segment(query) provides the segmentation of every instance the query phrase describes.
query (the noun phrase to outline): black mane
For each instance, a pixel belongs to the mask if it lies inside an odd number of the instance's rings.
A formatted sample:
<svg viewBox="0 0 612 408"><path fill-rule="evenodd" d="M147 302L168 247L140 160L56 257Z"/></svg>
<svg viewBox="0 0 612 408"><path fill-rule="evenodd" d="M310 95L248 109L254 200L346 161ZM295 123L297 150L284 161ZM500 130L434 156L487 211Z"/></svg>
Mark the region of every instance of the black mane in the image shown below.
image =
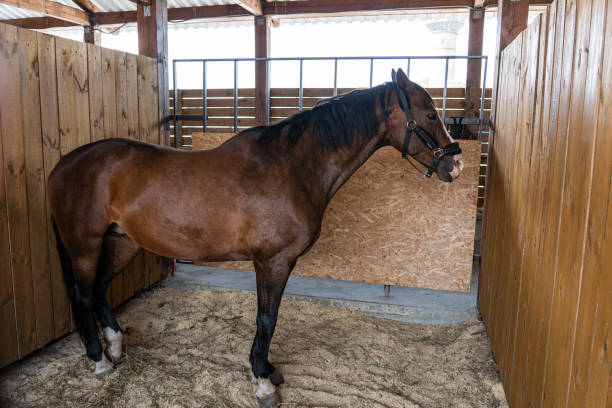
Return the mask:
<svg viewBox="0 0 612 408"><path fill-rule="evenodd" d="M369 89L359 90L320 101L312 109L297 113L269 127L262 127L263 132L259 140L262 145L268 145L286 140L289 146L295 145L309 126L313 126L313 137L323 148L335 150L351 145L357 136L363 140L373 137L379 129L379 120L376 109L376 102L378 99L385 120L387 116L386 95L391 83L386 83Z"/></svg>

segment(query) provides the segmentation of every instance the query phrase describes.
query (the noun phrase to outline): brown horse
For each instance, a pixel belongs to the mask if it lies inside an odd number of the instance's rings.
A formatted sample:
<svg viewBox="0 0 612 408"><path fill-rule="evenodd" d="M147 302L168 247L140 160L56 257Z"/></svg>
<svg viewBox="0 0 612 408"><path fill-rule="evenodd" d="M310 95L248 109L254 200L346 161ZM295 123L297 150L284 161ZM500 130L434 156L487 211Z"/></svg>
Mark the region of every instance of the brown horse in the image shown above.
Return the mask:
<svg viewBox="0 0 612 408"><path fill-rule="evenodd" d="M390 83L332 98L310 110L299 113L277 124L245 130L218 147L207 151L185 151L122 139L109 139L82 146L61 159L48 179L48 193L63 271L76 323L90 358L96 363L95 374L106 375L121 356L122 333L104 297L110 280L123 270L142 248L166 257L202 261L252 260L255 266L258 302L255 337L250 356L252 372L258 383L256 394L260 407L274 406L280 401L275 388L283 378L268 361L268 353L285 284L296 262L317 240L326 206L341 186L379 147L390 145L414 158L445 182L460 175L463 164L458 146L445 130L431 98L424 89L410 81L400 68ZM104 354L99 340L96 314L109 347Z"/></svg>

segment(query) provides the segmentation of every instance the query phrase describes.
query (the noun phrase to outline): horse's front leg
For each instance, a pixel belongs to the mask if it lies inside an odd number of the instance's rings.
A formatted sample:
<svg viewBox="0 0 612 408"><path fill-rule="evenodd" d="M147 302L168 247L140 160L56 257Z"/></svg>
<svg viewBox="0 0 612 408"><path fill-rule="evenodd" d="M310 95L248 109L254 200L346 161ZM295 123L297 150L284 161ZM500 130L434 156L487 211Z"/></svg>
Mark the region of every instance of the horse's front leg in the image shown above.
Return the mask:
<svg viewBox="0 0 612 408"><path fill-rule="evenodd" d="M275 388L283 382L283 378L268 361L268 354L271 340L275 329L281 298L289 275L295 264L296 258L288 259L284 257L278 256L265 261L255 261L258 302L257 317L257 329L250 355L250 360L253 374L258 384L256 395L259 406L267 408L276 406L281 400Z"/></svg>

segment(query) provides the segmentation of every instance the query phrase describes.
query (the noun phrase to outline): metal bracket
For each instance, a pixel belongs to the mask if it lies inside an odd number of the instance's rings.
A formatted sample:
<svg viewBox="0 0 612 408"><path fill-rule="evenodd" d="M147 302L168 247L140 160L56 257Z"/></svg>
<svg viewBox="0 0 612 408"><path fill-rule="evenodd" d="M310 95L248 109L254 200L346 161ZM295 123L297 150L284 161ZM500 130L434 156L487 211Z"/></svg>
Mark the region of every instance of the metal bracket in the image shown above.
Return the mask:
<svg viewBox="0 0 612 408"><path fill-rule="evenodd" d="M483 16L484 7L474 7L473 12L473 19L481 19Z"/></svg>
<svg viewBox="0 0 612 408"><path fill-rule="evenodd" d="M143 5L143 13L145 17L150 17L151 15L151 7L148 3L147 5Z"/></svg>

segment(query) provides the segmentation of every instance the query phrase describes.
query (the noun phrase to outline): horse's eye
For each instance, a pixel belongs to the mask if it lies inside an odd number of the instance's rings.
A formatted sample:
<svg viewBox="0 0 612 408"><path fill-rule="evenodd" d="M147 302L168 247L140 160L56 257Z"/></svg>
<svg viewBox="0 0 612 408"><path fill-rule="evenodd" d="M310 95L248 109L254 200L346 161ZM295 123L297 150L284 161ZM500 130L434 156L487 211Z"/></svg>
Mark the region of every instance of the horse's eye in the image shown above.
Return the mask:
<svg viewBox="0 0 612 408"><path fill-rule="evenodd" d="M437 119L436 118L436 114L432 113L430 113L426 115L428 119L433 120Z"/></svg>

